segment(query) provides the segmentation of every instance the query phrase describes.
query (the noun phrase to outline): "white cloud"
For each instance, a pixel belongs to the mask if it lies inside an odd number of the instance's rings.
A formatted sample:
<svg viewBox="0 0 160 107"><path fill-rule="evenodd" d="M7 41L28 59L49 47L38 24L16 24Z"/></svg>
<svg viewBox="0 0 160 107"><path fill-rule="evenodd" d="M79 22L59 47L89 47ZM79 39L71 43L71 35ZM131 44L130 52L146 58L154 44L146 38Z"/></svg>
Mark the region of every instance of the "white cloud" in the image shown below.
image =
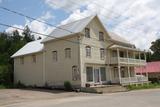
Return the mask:
<svg viewBox="0 0 160 107"><path fill-rule="evenodd" d="M69 10L70 11L81 7L82 6L86 5L90 2L87 2L90 0L75 0L77 1L73 0L44 0L46 4L47 4L54 9L62 9L66 11ZM77 4L78 2L78 6Z"/></svg>
<svg viewBox="0 0 160 107"><path fill-rule="evenodd" d="M97 13L104 23L106 23L106 27L110 30L115 32L119 34L130 41L131 42L135 44L138 48L147 49L150 47L150 42L158 38L157 33L159 29L160 32L159 24L160 26L160 9L159 4L160 2L157 0L95 0L97 1L89 0L61 0L45 0L47 4L55 9L63 8L63 9L67 11L67 8L71 13L68 18L62 21L61 24L64 24L78 19L82 17L85 17L89 15ZM85 7L83 10L81 9L84 5Z"/></svg>
<svg viewBox="0 0 160 107"><path fill-rule="evenodd" d="M18 30L21 35L23 31L18 29L15 29L17 28L24 29L24 26L20 25L18 25L14 24L16 25L12 25L14 26L12 27L7 28L5 31L9 33L11 33L16 30ZM12 28L14 27L15 27L16 28Z"/></svg>
<svg viewBox="0 0 160 107"><path fill-rule="evenodd" d="M52 30L54 28L43 23L39 22L35 20L31 21L33 20L30 21L29 19L25 19L25 25L12 25L15 27L19 28L24 29L24 26L27 25L28 25L31 30L31 31L36 32L43 34L49 34ZM45 22L50 19L52 19L55 17L49 13L51 12L46 12L45 14L38 18L36 19L39 20L44 21ZM5 30L5 31L10 33L14 31L15 30L17 30L14 28L10 27ZM34 34L36 39L37 38L40 36L43 38L46 36L35 34ZM17 29L20 33L21 35L22 33L24 31L20 30Z"/></svg>

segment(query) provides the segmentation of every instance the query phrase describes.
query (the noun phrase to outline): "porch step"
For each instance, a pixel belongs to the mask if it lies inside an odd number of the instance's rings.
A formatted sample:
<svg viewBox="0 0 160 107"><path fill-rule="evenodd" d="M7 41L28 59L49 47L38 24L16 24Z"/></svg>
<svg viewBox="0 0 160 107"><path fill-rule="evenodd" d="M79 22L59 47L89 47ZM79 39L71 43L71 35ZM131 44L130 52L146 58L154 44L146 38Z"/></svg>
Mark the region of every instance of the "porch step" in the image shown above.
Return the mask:
<svg viewBox="0 0 160 107"><path fill-rule="evenodd" d="M119 85L109 85L105 86L95 87L89 87L83 88L80 90L84 92L95 93L111 93L120 92L124 92L128 91L127 88L124 87Z"/></svg>

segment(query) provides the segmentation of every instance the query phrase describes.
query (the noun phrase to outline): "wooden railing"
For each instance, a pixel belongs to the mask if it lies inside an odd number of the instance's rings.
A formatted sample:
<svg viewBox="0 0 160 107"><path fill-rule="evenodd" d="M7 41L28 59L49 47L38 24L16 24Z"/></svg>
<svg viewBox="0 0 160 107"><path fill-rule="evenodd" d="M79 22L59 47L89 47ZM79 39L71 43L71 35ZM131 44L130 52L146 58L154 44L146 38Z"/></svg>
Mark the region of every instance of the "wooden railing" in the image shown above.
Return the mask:
<svg viewBox="0 0 160 107"><path fill-rule="evenodd" d="M115 63L118 63L118 61L119 61L119 63L123 63L123 64L145 65L146 64L146 61L141 59L134 59L134 58L123 58L123 57L120 57L118 58L118 57L113 57L111 58L111 64L115 64ZM118 60L119 59L119 60Z"/></svg>
<svg viewBox="0 0 160 107"><path fill-rule="evenodd" d="M121 78L121 84L132 84L137 83L148 82L148 78L146 77L132 77L128 78L130 77L124 77L126 78Z"/></svg>

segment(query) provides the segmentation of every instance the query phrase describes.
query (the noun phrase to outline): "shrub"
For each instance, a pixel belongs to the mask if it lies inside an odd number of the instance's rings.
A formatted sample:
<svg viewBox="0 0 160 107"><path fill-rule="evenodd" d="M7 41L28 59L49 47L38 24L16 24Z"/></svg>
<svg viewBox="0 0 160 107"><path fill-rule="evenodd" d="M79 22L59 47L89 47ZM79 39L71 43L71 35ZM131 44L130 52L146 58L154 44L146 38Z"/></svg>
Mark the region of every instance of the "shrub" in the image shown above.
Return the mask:
<svg viewBox="0 0 160 107"><path fill-rule="evenodd" d="M64 87L66 91L72 91L72 86L70 82L69 81L65 81L64 83Z"/></svg>
<svg viewBox="0 0 160 107"><path fill-rule="evenodd" d="M26 87L23 83L22 84L19 80L17 84L15 84L15 88L26 88Z"/></svg>

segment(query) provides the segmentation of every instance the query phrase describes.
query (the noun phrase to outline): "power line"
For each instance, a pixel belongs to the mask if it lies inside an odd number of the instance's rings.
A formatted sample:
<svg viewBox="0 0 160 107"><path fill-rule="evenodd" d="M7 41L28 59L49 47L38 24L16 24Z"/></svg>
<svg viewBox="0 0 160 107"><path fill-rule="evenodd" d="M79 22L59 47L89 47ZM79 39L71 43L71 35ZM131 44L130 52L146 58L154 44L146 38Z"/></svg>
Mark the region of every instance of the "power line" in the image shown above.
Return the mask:
<svg viewBox="0 0 160 107"><path fill-rule="evenodd" d="M87 46L94 47L99 49L103 47L99 47L92 45L84 43L77 42L65 39L52 36L48 35L49 34L44 34L37 32L31 30L31 33L41 35L47 37L54 38L52 39L62 40L68 42L70 42L76 44L81 44ZM24 31L24 29L10 25L2 23L0 23L1 26L9 27L23 31Z"/></svg>
<svg viewBox="0 0 160 107"><path fill-rule="evenodd" d="M37 22L43 23L47 25L55 27L55 28L63 30L68 32L72 34L74 34L74 32L60 27L58 27L49 23L44 22L46 21L40 20L39 20L30 16L24 14L10 9L3 7L0 6L1 9L5 10L18 15L21 16L26 17L32 20L39 21ZM99 41L98 39L91 37L89 38ZM106 41L109 39L104 39ZM79 21L78 19L77 21ZM76 22L75 20L74 22Z"/></svg>
<svg viewBox="0 0 160 107"><path fill-rule="evenodd" d="M120 28L116 28L122 30L130 29L135 30L139 32L140 32L140 29L136 28L133 26L126 27L129 25L120 25L124 27L122 28L118 27ZM95 4L96 5L101 8L105 8L103 9L111 11L113 10L110 10L102 5L99 4L93 1L91 3ZM119 15L118 17L110 19L112 20L119 21L117 20L118 18L119 17L123 15L121 14L116 13L113 11L112 15L113 13ZM81 5L71 0L68 0L74 4L79 5L77 6L81 6ZM105 19L107 17L109 17L103 14L100 15ZM124 16L122 16L127 19L129 18ZM159 29L155 29L151 28L156 31ZM95 11L91 10L89 10L93 12ZM52 2L53 4L58 5L56 4ZM125 28L127 29L122 29ZM106 25L106 24L105 23L105 25Z"/></svg>

